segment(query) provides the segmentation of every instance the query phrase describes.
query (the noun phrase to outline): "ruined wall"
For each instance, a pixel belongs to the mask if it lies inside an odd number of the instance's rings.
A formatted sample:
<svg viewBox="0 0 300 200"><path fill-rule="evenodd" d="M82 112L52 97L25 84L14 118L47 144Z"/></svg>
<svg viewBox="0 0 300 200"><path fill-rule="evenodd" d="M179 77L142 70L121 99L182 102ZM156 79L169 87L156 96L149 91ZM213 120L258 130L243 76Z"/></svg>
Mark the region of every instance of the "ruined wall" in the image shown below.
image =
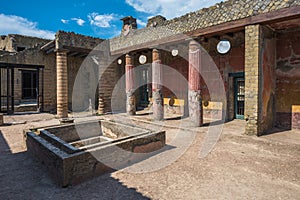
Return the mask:
<svg viewBox="0 0 300 200"><path fill-rule="evenodd" d="M277 33L277 44L276 48L277 52L276 82L276 126L283 127L291 129L292 125L292 121L294 121L294 128L299 128L299 117L300 93L300 47L299 43L300 39L300 30L290 30L286 31Z"/></svg>
<svg viewBox="0 0 300 200"><path fill-rule="evenodd" d="M10 37L6 36L5 37L4 35L0 37L0 50L11 52L14 52L13 46L13 42Z"/></svg>
<svg viewBox="0 0 300 200"><path fill-rule="evenodd" d="M82 49L87 49L91 50L93 49L103 41L105 40L98 38L96 38L92 37L74 33L75 32L71 32L59 31L56 34L56 41L55 39L56 45L56 49L64 49L65 47L72 48L72 47Z"/></svg>
<svg viewBox="0 0 300 200"><path fill-rule="evenodd" d="M0 37L0 50L3 50L11 52L17 52L21 51L25 49L32 48L38 45L39 44L45 44L48 42L50 42L50 40L34 37L29 36L25 36L16 34L8 34L10 35Z"/></svg>

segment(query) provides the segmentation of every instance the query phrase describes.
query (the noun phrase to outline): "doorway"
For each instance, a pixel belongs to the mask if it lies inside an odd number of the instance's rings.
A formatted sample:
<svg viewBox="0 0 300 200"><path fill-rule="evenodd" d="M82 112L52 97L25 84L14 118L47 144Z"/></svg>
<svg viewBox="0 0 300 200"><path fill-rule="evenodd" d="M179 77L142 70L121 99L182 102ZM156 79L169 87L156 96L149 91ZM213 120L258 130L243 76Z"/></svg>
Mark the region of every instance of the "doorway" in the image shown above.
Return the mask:
<svg viewBox="0 0 300 200"><path fill-rule="evenodd" d="M144 108L148 106L149 102L149 98L151 94L151 87L150 82L151 74L150 76L151 71L150 70L150 66L144 66L140 68L139 73L139 85L140 83L139 92L139 101L138 106Z"/></svg>
<svg viewBox="0 0 300 200"><path fill-rule="evenodd" d="M245 101L245 81L244 77L236 77L234 80L235 90L234 94L235 98L235 118L238 119L244 119L244 115Z"/></svg>
<svg viewBox="0 0 300 200"><path fill-rule="evenodd" d="M38 88L37 87L38 83L37 76L37 71L27 70L22 70L22 99L29 99L36 100L37 98L37 92Z"/></svg>
<svg viewBox="0 0 300 200"><path fill-rule="evenodd" d="M0 112L11 114L15 112L22 112L31 111L28 107L32 110L32 106L35 111L43 111L44 107L44 72L44 66L40 65L19 64L9 63L0 63ZM27 102L31 103L33 102L34 106L30 104L29 106ZM27 103L23 105L23 99ZM40 80L40 76L41 78L41 83Z"/></svg>

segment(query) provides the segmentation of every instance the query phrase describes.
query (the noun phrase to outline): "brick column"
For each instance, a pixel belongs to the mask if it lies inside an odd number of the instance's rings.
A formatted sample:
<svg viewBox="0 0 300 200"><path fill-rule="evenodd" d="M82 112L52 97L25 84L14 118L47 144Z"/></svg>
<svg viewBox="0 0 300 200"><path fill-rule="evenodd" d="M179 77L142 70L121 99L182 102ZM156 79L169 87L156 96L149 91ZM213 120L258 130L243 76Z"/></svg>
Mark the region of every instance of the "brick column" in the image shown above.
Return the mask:
<svg viewBox="0 0 300 200"><path fill-rule="evenodd" d="M201 91L200 80L201 50L200 45L195 41L191 41L189 45L189 90L188 94L189 108L189 114L191 122L196 126L202 126L203 124L203 117L202 100Z"/></svg>
<svg viewBox="0 0 300 200"><path fill-rule="evenodd" d="M129 115L135 115L136 113L136 99L134 93L135 74L134 71L133 58L131 55L127 54L126 53L125 62L126 80L126 94L127 98L126 105L126 110Z"/></svg>
<svg viewBox="0 0 300 200"><path fill-rule="evenodd" d="M99 94L98 103L98 114L102 115L105 114L105 110L104 99L104 94L102 93Z"/></svg>
<svg viewBox="0 0 300 200"><path fill-rule="evenodd" d="M267 27L260 25L250 25L245 28L245 118L247 122L245 130L245 133L249 135L261 135L273 127L276 112L274 99L275 95L275 84L276 50L276 39L272 30Z"/></svg>
<svg viewBox="0 0 300 200"><path fill-rule="evenodd" d="M162 86L163 74L161 62L160 53L157 49L153 49L152 56L152 86L153 106L153 116L154 120L158 120L160 121L164 119L164 103L163 99Z"/></svg>
<svg viewBox="0 0 300 200"><path fill-rule="evenodd" d="M245 130L245 133L249 135L257 135L259 131L258 123L259 115L259 95L260 97L259 88L259 67L260 55L259 51L260 45L260 25L251 25L246 27L245 28L245 118L247 122Z"/></svg>
<svg viewBox="0 0 300 200"><path fill-rule="evenodd" d="M56 58L57 84L57 117L60 118L67 118L68 116L68 82L67 63L67 52L65 51L57 51L56 54Z"/></svg>

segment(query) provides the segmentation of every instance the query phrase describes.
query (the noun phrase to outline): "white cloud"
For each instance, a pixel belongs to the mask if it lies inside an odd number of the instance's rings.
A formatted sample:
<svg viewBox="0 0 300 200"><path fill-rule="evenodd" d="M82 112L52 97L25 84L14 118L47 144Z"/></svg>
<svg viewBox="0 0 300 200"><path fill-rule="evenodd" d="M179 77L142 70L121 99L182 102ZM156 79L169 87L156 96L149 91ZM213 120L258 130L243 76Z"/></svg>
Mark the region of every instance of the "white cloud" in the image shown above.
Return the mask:
<svg viewBox="0 0 300 200"><path fill-rule="evenodd" d="M61 19L61 22L65 24L68 24L69 22L69 20Z"/></svg>
<svg viewBox="0 0 300 200"><path fill-rule="evenodd" d="M116 20L116 16L113 14L107 14L101 15L95 12L94 13L90 13L88 16L88 18L90 22L90 24L101 28L108 28L112 26L111 23L114 20Z"/></svg>
<svg viewBox="0 0 300 200"><path fill-rule="evenodd" d="M39 29L37 26L38 24L35 22L29 21L28 19L18 16L12 15L8 15L0 14L0 33L3 34L18 34L30 36L39 37L49 39L54 39L55 35L55 33L51 31Z"/></svg>
<svg viewBox="0 0 300 200"><path fill-rule="evenodd" d="M144 27L148 24L138 19L137 20L137 24L143 27Z"/></svg>
<svg viewBox="0 0 300 200"><path fill-rule="evenodd" d="M71 18L71 20L76 21L76 22L79 26L83 26L85 22L85 21L80 18Z"/></svg>
<svg viewBox="0 0 300 200"><path fill-rule="evenodd" d="M215 4L216 3L221 2L221 0L153 0L149 1L139 0L126 0L126 3L133 7L137 11L146 13L156 15L160 14L168 19L180 16L185 14L189 12L195 11L205 7L208 7Z"/></svg>

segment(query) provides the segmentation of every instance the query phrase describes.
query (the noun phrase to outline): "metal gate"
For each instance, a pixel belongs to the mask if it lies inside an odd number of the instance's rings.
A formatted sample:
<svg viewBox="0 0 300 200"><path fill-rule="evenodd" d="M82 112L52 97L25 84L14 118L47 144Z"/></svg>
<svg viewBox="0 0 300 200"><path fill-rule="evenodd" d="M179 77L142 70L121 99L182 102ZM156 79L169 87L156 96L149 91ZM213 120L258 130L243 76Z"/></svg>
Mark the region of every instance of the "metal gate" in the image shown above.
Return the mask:
<svg viewBox="0 0 300 200"><path fill-rule="evenodd" d="M15 84L23 84L22 81L16 80L15 73L19 71L28 70L35 71L36 73L36 79L35 88L30 88L35 92L31 92L36 100L37 107L37 111L43 111L43 107L44 95L43 97L44 89L44 69L43 71L44 66L36 65L15 64L7 63L0 63L0 112L9 114L13 114L15 110ZM39 75L41 72L41 88L40 85L40 80Z"/></svg>
<svg viewBox="0 0 300 200"><path fill-rule="evenodd" d="M245 82L244 78L236 78L235 81L235 104L236 118L240 119L244 119L244 115L245 97Z"/></svg>
<svg viewBox="0 0 300 200"><path fill-rule="evenodd" d="M0 112L5 112L8 114L12 114L14 111L14 68L10 68L6 67L8 68L0 68L0 97L1 95L0 102Z"/></svg>

